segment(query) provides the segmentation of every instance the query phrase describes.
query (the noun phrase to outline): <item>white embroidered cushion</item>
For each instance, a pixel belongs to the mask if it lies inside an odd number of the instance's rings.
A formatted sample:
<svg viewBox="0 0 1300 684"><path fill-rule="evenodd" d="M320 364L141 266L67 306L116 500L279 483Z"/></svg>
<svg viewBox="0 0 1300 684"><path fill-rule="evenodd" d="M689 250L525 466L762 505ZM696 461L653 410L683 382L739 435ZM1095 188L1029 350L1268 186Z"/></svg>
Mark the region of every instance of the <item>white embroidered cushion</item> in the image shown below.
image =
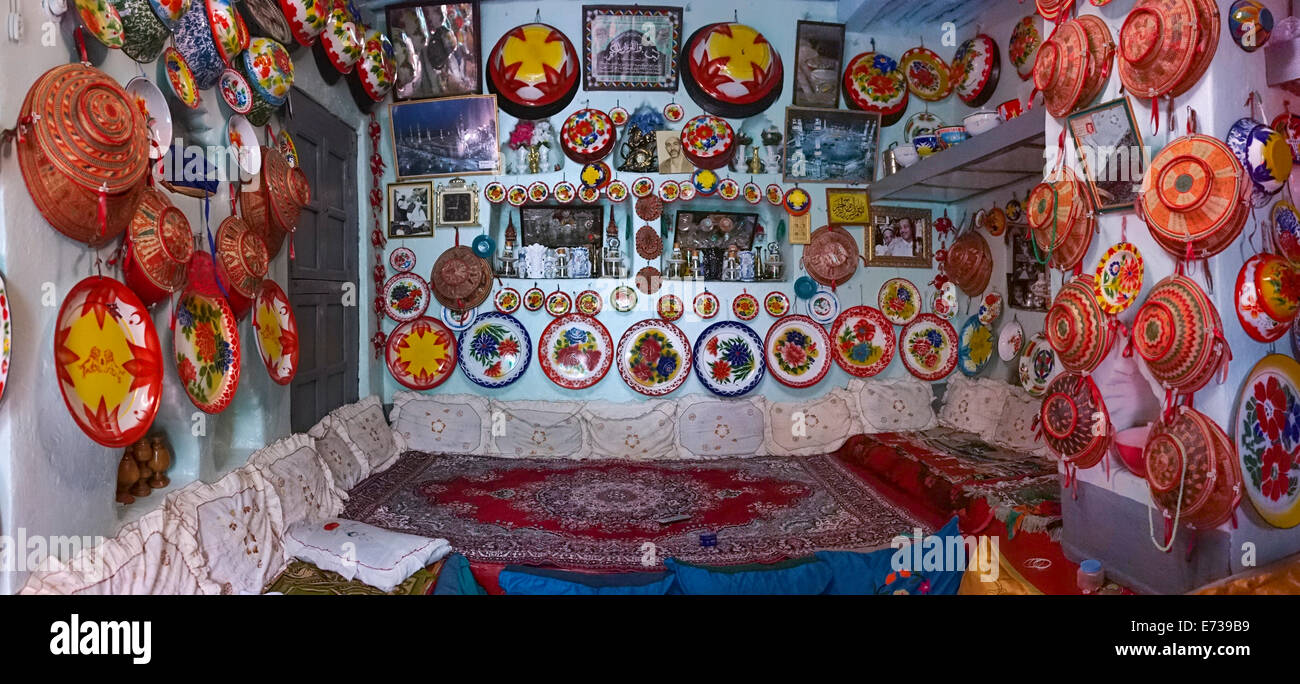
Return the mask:
<svg viewBox="0 0 1300 684"><path fill-rule="evenodd" d="M926 431L938 425L933 406L934 395L930 384L913 377L877 379L855 379L849 383L848 392L855 397L865 433Z"/></svg>
<svg viewBox="0 0 1300 684"><path fill-rule="evenodd" d="M997 428L990 443L1023 453L1045 453L1046 445L1036 438L1035 424L1040 413L1042 399L1030 396L1022 387L1012 387L997 421Z"/></svg>
<svg viewBox="0 0 1300 684"><path fill-rule="evenodd" d="M678 456L685 459L743 457L763 454L764 426L764 407L748 399L717 399L702 395L691 395L679 400L676 437Z"/></svg>
<svg viewBox="0 0 1300 684"><path fill-rule="evenodd" d="M371 467L368 459L358 457L344 439L340 430L335 428L337 421L333 416L327 415L307 432L314 440L314 448L332 474L336 487L343 492L351 489L371 474Z"/></svg>
<svg viewBox="0 0 1300 684"><path fill-rule="evenodd" d="M395 532L356 521L335 518L321 521L299 523L290 527L286 535L287 552L290 556L313 564L322 569L337 572L347 580L355 579L384 591L390 591L417 571L443 558L452 551L448 541Z"/></svg>
<svg viewBox="0 0 1300 684"><path fill-rule="evenodd" d="M974 380L955 374L949 378L938 420L943 426L976 434L987 442L991 442L998 427L998 421L1010 390L1010 385L987 379Z"/></svg>
<svg viewBox="0 0 1300 684"><path fill-rule="evenodd" d="M649 400L627 403L589 402L581 412L593 458L614 458L640 460L666 459L675 457L673 438L675 426L676 403L670 400Z"/></svg>
<svg viewBox="0 0 1300 684"><path fill-rule="evenodd" d="M569 401L503 401L491 400L490 407L493 417L490 421L499 428L492 431L490 455L514 458L558 458L581 459L590 456L590 448L585 439L581 415L585 402Z"/></svg>
<svg viewBox="0 0 1300 684"><path fill-rule="evenodd" d="M335 516L342 512L346 495L336 488L331 473L314 448L314 441L309 435L295 434L254 453L249 460L250 465L259 469L275 488L281 502L285 524L290 525L301 520L317 520Z"/></svg>
<svg viewBox="0 0 1300 684"><path fill-rule="evenodd" d="M378 397L371 395L357 402L336 409L330 413L336 420L334 426L358 458L366 460L370 464L372 474L385 470L393 464L401 454L398 448Z"/></svg>
<svg viewBox="0 0 1300 684"><path fill-rule="evenodd" d="M839 448L847 438L862 431L861 426L852 405L854 397L844 388L836 388L822 397L800 402L766 402L766 436L764 450L766 454L811 455L830 453Z"/></svg>
<svg viewBox="0 0 1300 684"><path fill-rule="evenodd" d="M427 395L411 392L396 392L393 398L394 407L390 413L391 428L400 451L413 450L434 453L481 455L488 451L491 422L488 402L485 398L467 394L439 395Z"/></svg>

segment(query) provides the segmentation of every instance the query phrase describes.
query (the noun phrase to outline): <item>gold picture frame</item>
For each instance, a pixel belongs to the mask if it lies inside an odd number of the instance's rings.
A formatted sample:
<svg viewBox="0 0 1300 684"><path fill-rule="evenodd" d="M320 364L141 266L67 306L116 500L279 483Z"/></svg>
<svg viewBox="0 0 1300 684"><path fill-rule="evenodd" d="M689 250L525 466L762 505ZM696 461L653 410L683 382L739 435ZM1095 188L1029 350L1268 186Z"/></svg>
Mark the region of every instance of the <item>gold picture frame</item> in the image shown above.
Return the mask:
<svg viewBox="0 0 1300 684"><path fill-rule="evenodd" d="M865 188L853 188L826 188L827 223L834 225L868 225L871 220L871 205L869 191Z"/></svg>
<svg viewBox="0 0 1300 684"><path fill-rule="evenodd" d="M872 210L871 220L867 223L863 242L867 265L906 268L931 268L933 256L933 232L932 211L925 209L876 205ZM912 235L910 241L903 236L909 231Z"/></svg>

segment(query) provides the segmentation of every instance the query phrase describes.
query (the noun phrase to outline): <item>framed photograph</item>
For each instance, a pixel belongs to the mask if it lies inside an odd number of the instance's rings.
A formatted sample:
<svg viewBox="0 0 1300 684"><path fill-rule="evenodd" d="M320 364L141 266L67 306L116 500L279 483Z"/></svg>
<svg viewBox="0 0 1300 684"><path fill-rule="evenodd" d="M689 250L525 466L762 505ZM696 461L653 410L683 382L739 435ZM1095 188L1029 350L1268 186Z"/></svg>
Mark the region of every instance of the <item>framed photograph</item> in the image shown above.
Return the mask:
<svg viewBox="0 0 1300 684"><path fill-rule="evenodd" d="M786 107L783 177L785 182L834 182L866 184L874 180L880 129L880 115L873 113L833 109Z"/></svg>
<svg viewBox="0 0 1300 684"><path fill-rule="evenodd" d="M397 178L491 174L500 173L496 96L482 95L393 103L389 110Z"/></svg>
<svg viewBox="0 0 1300 684"><path fill-rule="evenodd" d="M588 5L583 7L583 89L588 91L605 90L654 90L677 91L679 78L678 59L682 41L682 8L676 7L627 5Z"/></svg>
<svg viewBox="0 0 1300 684"><path fill-rule="evenodd" d="M437 184L435 191L437 224L451 226L478 226L478 184L467 184L463 178L454 178L447 185Z"/></svg>
<svg viewBox="0 0 1300 684"><path fill-rule="evenodd" d="M845 29L844 24L799 20L797 26L793 102L796 106L809 107L836 108L839 102L840 76L842 69Z"/></svg>
<svg viewBox="0 0 1300 684"><path fill-rule="evenodd" d="M394 101L447 97L482 93L482 71L479 2L471 1L454 3L414 2L388 7L385 12L388 34L394 48L397 66L393 93Z"/></svg>
<svg viewBox="0 0 1300 684"><path fill-rule="evenodd" d="M1140 133L1128 97L1121 97L1072 115L1068 119L1068 125L1086 177L1094 206L1102 213L1131 210L1141 187L1141 179L1148 165Z"/></svg>
<svg viewBox="0 0 1300 684"><path fill-rule="evenodd" d="M693 210L676 212L674 238L675 244L684 250L717 248L724 249L736 245L742 252L752 249L759 218L757 213L706 211Z"/></svg>
<svg viewBox="0 0 1300 684"><path fill-rule="evenodd" d="M687 174L694 173L695 167L684 155L679 131L673 130L655 132L658 163L658 172L662 174Z"/></svg>
<svg viewBox="0 0 1300 684"><path fill-rule="evenodd" d="M924 209L884 206L877 205L872 209L870 222L866 224L866 233L864 243L868 265L910 268L932 268L932 229L931 210Z"/></svg>
<svg viewBox="0 0 1300 684"><path fill-rule="evenodd" d="M541 244L549 248L588 246L591 242L590 235L602 236L602 207L595 205L584 206L572 205L527 205L520 208L521 245Z"/></svg>
<svg viewBox="0 0 1300 684"><path fill-rule="evenodd" d="M828 188L826 192L827 222L831 224L850 225L867 225L871 218L871 210L868 190L864 188Z"/></svg>
<svg viewBox="0 0 1300 684"><path fill-rule="evenodd" d="M388 197L388 238L433 237L433 186L431 182L419 182L391 183L387 185Z"/></svg>
<svg viewBox="0 0 1300 684"><path fill-rule="evenodd" d="M1040 312L1047 312L1051 295L1046 264L1039 262L1035 255L1033 246L1026 228L1010 231L1012 248L1010 269L1007 275L1007 302L1009 306L1021 310Z"/></svg>

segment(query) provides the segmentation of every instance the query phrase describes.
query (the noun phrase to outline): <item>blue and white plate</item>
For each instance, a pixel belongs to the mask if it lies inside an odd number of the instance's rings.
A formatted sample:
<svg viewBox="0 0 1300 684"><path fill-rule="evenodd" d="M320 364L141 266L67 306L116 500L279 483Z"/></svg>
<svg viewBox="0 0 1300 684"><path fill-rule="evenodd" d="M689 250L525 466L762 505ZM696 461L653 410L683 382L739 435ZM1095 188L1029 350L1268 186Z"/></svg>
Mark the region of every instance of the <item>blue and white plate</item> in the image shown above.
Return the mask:
<svg viewBox="0 0 1300 684"><path fill-rule="evenodd" d="M444 306L441 315L442 321L454 332L462 332L473 325L477 317L477 309L471 309L464 311L458 311Z"/></svg>
<svg viewBox="0 0 1300 684"><path fill-rule="evenodd" d="M828 325L834 321L840 312L840 304L837 296L828 289L819 289L808 301L809 317L821 325Z"/></svg>
<svg viewBox="0 0 1300 684"><path fill-rule="evenodd" d="M958 368L964 375L975 376L984 369L993 357L996 346L996 342L990 327L979 320L979 315L969 317L962 328L958 337Z"/></svg>
<svg viewBox="0 0 1300 684"><path fill-rule="evenodd" d="M488 312L477 316L470 327L460 332L457 347L458 364L465 375L471 382L486 388L495 388L507 386L522 377L531 362L532 351L531 340L525 328L519 320L510 315Z"/></svg>
<svg viewBox="0 0 1300 684"><path fill-rule="evenodd" d="M726 397L741 396L753 390L760 384L766 369L766 364L762 341L753 329L743 323L732 321L723 321L709 326L696 339L694 346L694 372L701 384L714 394Z"/></svg>

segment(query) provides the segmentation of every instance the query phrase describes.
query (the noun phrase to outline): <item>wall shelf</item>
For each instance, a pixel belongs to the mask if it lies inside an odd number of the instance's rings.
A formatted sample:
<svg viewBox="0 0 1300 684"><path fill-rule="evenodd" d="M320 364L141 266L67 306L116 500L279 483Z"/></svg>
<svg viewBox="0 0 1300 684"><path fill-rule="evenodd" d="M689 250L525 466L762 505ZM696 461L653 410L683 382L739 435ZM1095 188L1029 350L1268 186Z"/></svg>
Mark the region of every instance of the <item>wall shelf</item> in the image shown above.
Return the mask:
<svg viewBox="0 0 1300 684"><path fill-rule="evenodd" d="M938 152L871 185L872 201L884 200L949 203L959 203L977 196L1043 177L1045 165L1045 132L1046 110L1040 107L949 149Z"/></svg>

